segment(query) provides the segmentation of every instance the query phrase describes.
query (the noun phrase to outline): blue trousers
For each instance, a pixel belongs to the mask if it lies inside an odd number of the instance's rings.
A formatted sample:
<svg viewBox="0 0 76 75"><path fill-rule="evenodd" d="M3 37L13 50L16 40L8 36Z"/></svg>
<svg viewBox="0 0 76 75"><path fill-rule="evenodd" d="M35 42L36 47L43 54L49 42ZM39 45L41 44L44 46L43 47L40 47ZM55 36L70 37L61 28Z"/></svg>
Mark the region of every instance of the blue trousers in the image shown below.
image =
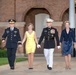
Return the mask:
<svg viewBox="0 0 76 75"><path fill-rule="evenodd" d="M16 49L18 48L7 48L7 54L8 60L10 67L14 67L14 64L16 56Z"/></svg>

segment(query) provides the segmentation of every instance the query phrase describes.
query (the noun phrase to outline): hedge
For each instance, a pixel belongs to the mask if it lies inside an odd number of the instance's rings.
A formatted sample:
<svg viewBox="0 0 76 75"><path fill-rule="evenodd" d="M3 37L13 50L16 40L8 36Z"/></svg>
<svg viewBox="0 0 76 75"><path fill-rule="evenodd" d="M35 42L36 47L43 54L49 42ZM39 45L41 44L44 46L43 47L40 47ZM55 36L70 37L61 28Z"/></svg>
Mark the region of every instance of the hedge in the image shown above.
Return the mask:
<svg viewBox="0 0 76 75"><path fill-rule="evenodd" d="M0 49L0 57L7 57L7 51L3 49Z"/></svg>

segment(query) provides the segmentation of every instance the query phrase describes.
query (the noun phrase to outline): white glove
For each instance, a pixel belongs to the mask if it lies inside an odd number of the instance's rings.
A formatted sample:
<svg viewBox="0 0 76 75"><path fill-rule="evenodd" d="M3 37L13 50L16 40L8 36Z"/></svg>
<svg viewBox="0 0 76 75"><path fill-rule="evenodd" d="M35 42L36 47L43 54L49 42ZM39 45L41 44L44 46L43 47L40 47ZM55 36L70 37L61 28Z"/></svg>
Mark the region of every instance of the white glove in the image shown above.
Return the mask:
<svg viewBox="0 0 76 75"><path fill-rule="evenodd" d="M62 47L58 46L56 47L59 49Z"/></svg>
<svg viewBox="0 0 76 75"><path fill-rule="evenodd" d="M37 48L41 48L41 47L38 43Z"/></svg>

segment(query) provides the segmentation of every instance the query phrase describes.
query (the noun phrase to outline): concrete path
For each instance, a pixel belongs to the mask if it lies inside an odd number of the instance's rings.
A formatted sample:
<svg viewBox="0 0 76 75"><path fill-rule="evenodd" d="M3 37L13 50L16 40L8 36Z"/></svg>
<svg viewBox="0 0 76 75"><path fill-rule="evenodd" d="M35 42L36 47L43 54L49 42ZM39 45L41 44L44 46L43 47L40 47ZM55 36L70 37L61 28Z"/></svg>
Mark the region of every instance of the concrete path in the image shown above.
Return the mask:
<svg viewBox="0 0 76 75"><path fill-rule="evenodd" d="M54 56L54 65L53 70L48 70L46 67L46 62L44 57L35 57L34 64L34 69L33 70L29 70L28 67L28 62L26 61L18 63L16 63L16 67L15 70L11 71L13 70L10 70L8 65L0 66L0 75L76 75L76 58L72 58L72 69L70 70L66 70L65 67L64 62L64 58L60 56Z"/></svg>

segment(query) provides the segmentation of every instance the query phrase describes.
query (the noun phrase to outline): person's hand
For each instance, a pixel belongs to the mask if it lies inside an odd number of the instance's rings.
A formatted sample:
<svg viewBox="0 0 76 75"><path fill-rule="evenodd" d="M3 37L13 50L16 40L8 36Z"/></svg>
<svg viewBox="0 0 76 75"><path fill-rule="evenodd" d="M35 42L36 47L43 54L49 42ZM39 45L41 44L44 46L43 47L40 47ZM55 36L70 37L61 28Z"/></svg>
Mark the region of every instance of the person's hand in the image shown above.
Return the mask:
<svg viewBox="0 0 76 75"><path fill-rule="evenodd" d="M20 43L23 45L23 42Z"/></svg>
<svg viewBox="0 0 76 75"><path fill-rule="evenodd" d="M2 43L5 43L5 40L2 40Z"/></svg>
<svg viewBox="0 0 76 75"><path fill-rule="evenodd" d="M6 44L6 42L7 41L3 40L2 41L1 47L4 48Z"/></svg>
<svg viewBox="0 0 76 75"><path fill-rule="evenodd" d="M20 45L17 46L22 47L21 43Z"/></svg>
<svg viewBox="0 0 76 75"><path fill-rule="evenodd" d="M61 42L60 45L61 47Z"/></svg>
<svg viewBox="0 0 76 75"><path fill-rule="evenodd" d="M58 49L62 48L60 47L62 46L57 46Z"/></svg>
<svg viewBox="0 0 76 75"><path fill-rule="evenodd" d="M41 48L41 47L38 43L37 48Z"/></svg>
<svg viewBox="0 0 76 75"><path fill-rule="evenodd" d="M76 50L76 44L75 42L74 47Z"/></svg>

